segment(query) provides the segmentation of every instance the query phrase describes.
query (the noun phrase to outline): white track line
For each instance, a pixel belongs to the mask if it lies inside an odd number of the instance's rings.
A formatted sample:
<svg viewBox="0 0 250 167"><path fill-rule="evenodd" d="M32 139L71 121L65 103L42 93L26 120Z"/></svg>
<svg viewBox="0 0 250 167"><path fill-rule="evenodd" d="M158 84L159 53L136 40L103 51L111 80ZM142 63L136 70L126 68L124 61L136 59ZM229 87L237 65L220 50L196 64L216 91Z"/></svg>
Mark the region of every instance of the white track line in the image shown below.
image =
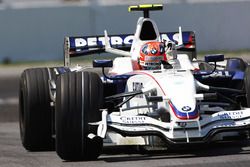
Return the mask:
<svg viewBox="0 0 250 167"><path fill-rule="evenodd" d="M18 103L18 98L16 97L11 97L9 98L0 98L0 105L17 105Z"/></svg>

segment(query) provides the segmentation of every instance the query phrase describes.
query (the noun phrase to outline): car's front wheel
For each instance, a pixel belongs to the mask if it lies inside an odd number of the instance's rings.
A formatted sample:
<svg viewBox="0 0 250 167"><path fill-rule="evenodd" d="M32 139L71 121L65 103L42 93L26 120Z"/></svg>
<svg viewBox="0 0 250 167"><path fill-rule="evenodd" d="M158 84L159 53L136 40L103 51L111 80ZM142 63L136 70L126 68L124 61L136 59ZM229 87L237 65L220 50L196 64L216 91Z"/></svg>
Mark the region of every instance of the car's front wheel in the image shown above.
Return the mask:
<svg viewBox="0 0 250 167"><path fill-rule="evenodd" d="M57 81L56 100L56 151L59 156L65 160L92 160L97 158L100 154L102 149L103 143L102 139L98 137L92 139L88 138L89 133L97 134L97 126L89 125L89 123L93 122L97 122L101 120L101 112L98 110L102 107L103 99L103 85L101 80L96 73L88 72L73 72L64 74L58 77Z"/></svg>

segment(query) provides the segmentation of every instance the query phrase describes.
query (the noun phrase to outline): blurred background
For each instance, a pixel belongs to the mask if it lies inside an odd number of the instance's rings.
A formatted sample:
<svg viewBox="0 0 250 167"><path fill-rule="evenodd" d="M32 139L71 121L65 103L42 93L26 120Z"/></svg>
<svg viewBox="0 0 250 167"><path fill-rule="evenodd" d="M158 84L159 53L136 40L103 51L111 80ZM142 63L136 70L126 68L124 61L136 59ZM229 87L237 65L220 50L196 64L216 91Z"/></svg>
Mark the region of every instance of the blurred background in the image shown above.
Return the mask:
<svg viewBox="0 0 250 167"><path fill-rule="evenodd" d="M138 17L142 16L141 12L128 13L128 6L147 3L164 3L164 11L156 11L151 13L151 18L155 20L161 32L178 31L178 27L181 26L183 31L195 31L196 35L197 53L201 56L208 53L225 53L226 56L250 56L250 0L0 0L0 166L34 166L64 166L63 164L57 165L53 165L54 162L58 164L58 158L50 159L48 157L55 157L55 154L42 153L42 154L27 153L21 145L18 122L19 95L19 78L24 69L34 67L59 66L63 66L63 44L65 36L76 36L103 35L106 28L110 35L112 34L119 34L134 33ZM176 154L170 154L170 157L161 156L149 158L155 162L159 160L167 158L169 160L174 159L182 165L187 161L181 161L184 159L201 163L214 161L226 166L229 163L244 166L239 164L239 157L244 160L244 165L248 163L249 148L247 149L238 147L235 149L228 150L228 145L222 145L222 151L219 151L216 146L217 151L208 154L203 152L199 154L193 155L189 153L180 156L180 160L176 158ZM131 162L125 157L105 162L114 165L117 160L121 163L130 163L135 160L140 164L148 158L143 154L142 158L137 160L135 155ZM93 56L80 61L90 63ZM76 164L62 162L67 166L76 166ZM210 162L204 165L211 166ZM203 156L208 159L201 159ZM231 163L231 160L236 162Z"/></svg>
<svg viewBox="0 0 250 167"><path fill-rule="evenodd" d="M102 35L104 30L107 29L109 34L134 33L138 17L142 16L141 12L128 13L128 6L147 3L164 3L164 11L156 11L151 13L151 18L155 20L161 32L176 31L180 25L183 31L195 31L196 35L197 52L201 59L204 54L213 53L223 53L227 56L240 56L249 57L250 53L250 0L0 0L0 122L18 121L18 104L19 78L23 70L27 68L51 66L63 66L63 44L65 36L77 36ZM83 63L89 65L94 56L90 56L75 60L76 63Z"/></svg>
<svg viewBox="0 0 250 167"><path fill-rule="evenodd" d="M163 12L152 12L151 16L157 23L160 31L177 31L179 26L184 30L190 30L195 31L196 35L197 47L197 52L216 51L227 51L231 52L240 51L246 51L250 50L250 24L249 20L250 14L250 0L159 0L90 0L0 0L0 63L6 64L13 62L42 61L63 60L63 41L65 36L102 35L105 28L109 34L134 33L137 19L143 14L140 12L128 13L127 9L128 5L147 3L165 3Z"/></svg>
<svg viewBox="0 0 250 167"><path fill-rule="evenodd" d="M24 69L34 67L59 66L63 66L63 44L65 36L76 36L103 35L105 28L111 36L111 34L119 34L134 33L138 17L142 16L141 12L128 13L128 6L147 3L164 3L164 11L159 11L151 12L151 17L157 24L160 31L165 32L178 31L178 27L181 26L183 31L195 31L196 35L197 52L201 59L204 54L213 53L225 53L226 56L250 56L250 0L0 0L0 166L35 166L53 166L53 162L58 163L58 158L50 159L46 158L55 155L44 153L40 154L28 153L21 147L18 122L19 118L18 110L19 106L19 78ZM231 164L240 164L238 157L243 157L245 164L248 163L249 148L225 149L229 146L224 144L221 151L216 151L211 154L201 153L198 157L194 154L195 159L192 159L193 155L189 153L180 156L180 163L183 165L186 161L182 161L183 157L189 161L194 161L201 163L213 161L218 162L227 166L229 159ZM129 158L119 158L107 163L119 161L121 163L130 163ZM80 61L76 60L75 62L79 63L90 63L93 56ZM168 157L161 157L150 158L154 162ZM143 154L142 159L138 160L139 164L147 159ZM170 159L173 158L179 161L174 154L170 154ZM65 163L68 167L77 164ZM208 159L201 159L203 156ZM132 161L137 159L132 157ZM211 166L210 163L204 165ZM231 163L231 160L236 162ZM41 165L44 163L48 165Z"/></svg>

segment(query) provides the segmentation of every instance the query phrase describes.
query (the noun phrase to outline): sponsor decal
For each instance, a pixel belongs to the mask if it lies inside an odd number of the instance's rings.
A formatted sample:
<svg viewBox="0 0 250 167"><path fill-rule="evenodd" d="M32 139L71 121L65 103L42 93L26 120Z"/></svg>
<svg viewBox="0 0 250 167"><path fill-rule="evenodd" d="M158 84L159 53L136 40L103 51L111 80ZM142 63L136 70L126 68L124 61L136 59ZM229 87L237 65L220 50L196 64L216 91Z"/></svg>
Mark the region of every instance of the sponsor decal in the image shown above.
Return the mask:
<svg viewBox="0 0 250 167"><path fill-rule="evenodd" d="M157 51L154 47L151 51L152 54L156 54L157 52Z"/></svg>
<svg viewBox="0 0 250 167"><path fill-rule="evenodd" d="M131 83L133 84L133 91L138 91L142 89L143 87L143 83L139 82L135 82Z"/></svg>
<svg viewBox="0 0 250 167"><path fill-rule="evenodd" d="M182 111L183 111L187 112L191 110L191 107L189 106L184 106L183 108L182 106Z"/></svg>
<svg viewBox="0 0 250 167"><path fill-rule="evenodd" d="M139 82L134 82L132 83L133 89L133 91L138 91L142 89L143 87L143 83ZM138 95L135 97L139 98L143 98L143 97L142 93L141 95Z"/></svg>
<svg viewBox="0 0 250 167"><path fill-rule="evenodd" d="M146 119L146 117L140 116L122 116L121 118L120 116L120 121L121 119L122 123L129 124L140 124L145 123Z"/></svg>
<svg viewBox="0 0 250 167"><path fill-rule="evenodd" d="M232 73L231 75L228 71L217 71L213 72L213 73L209 75L205 75L201 77L205 79L206 78L211 78L209 77L214 78L231 78L232 77Z"/></svg>
<svg viewBox="0 0 250 167"><path fill-rule="evenodd" d="M145 61L152 62L160 62L158 61L163 60L164 57L162 56L145 56Z"/></svg>
<svg viewBox="0 0 250 167"><path fill-rule="evenodd" d="M104 47L105 45L105 37L103 36L98 36L86 37L82 36L84 37L70 37L70 46L74 48L75 47L79 48L98 47ZM125 34L121 35L112 35L108 37L111 45L114 46L131 46L132 43L134 39L134 35L128 34ZM161 41L165 41L164 40L168 41L169 40L177 42L178 40L178 33L161 33L160 36ZM183 32L183 43L188 42L189 36L190 36L190 32Z"/></svg>
<svg viewBox="0 0 250 167"><path fill-rule="evenodd" d="M217 125L213 128L221 128L234 127L236 125L235 122L226 122L228 123L224 123L221 125Z"/></svg>
<svg viewBox="0 0 250 167"><path fill-rule="evenodd" d="M232 112L228 112L218 113L217 116L219 116L220 119L239 119L243 117L243 111L234 111Z"/></svg>
<svg viewBox="0 0 250 167"><path fill-rule="evenodd" d="M86 47L97 46L101 47L105 46L105 38L103 37L80 37L78 38L72 38L71 45L71 46L76 47ZM126 45L131 45L134 37L132 36L134 35L130 35L126 36L113 36L109 37L110 43L112 46L119 45L117 46Z"/></svg>

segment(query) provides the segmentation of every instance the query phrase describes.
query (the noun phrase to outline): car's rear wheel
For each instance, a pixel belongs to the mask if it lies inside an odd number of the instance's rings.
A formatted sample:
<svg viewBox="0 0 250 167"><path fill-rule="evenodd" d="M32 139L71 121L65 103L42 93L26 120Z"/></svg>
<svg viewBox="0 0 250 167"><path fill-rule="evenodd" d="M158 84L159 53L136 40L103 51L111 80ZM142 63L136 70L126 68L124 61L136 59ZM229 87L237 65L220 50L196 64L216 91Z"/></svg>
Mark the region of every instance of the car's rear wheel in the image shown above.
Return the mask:
<svg viewBox="0 0 250 167"><path fill-rule="evenodd" d="M246 101L244 105L243 103L243 106L248 107L250 107L250 66L249 64L246 68L245 73L244 84L246 96L245 94L246 97Z"/></svg>
<svg viewBox="0 0 250 167"><path fill-rule="evenodd" d="M34 69L28 69L23 72L20 79L19 100L19 119L20 131L22 143L25 148L30 151L37 151L54 150L54 141L52 137L52 109L50 105L49 87L48 85L49 75L48 68L36 68Z"/></svg>
<svg viewBox="0 0 250 167"><path fill-rule="evenodd" d="M92 160L97 158L100 154L103 146L103 142L101 138L97 137L92 139L88 138L89 133L97 134L97 126L89 125L90 122L96 122L101 120L101 112L98 110L102 107L103 99L103 85L101 80L96 73L88 72L74 72L64 74L58 77L57 81L56 104L56 152L62 159L67 160Z"/></svg>
<svg viewBox="0 0 250 167"><path fill-rule="evenodd" d="M230 71L243 71L241 72L245 71L246 67L246 64L243 59L239 58L229 58L227 61L226 65L225 70Z"/></svg>

